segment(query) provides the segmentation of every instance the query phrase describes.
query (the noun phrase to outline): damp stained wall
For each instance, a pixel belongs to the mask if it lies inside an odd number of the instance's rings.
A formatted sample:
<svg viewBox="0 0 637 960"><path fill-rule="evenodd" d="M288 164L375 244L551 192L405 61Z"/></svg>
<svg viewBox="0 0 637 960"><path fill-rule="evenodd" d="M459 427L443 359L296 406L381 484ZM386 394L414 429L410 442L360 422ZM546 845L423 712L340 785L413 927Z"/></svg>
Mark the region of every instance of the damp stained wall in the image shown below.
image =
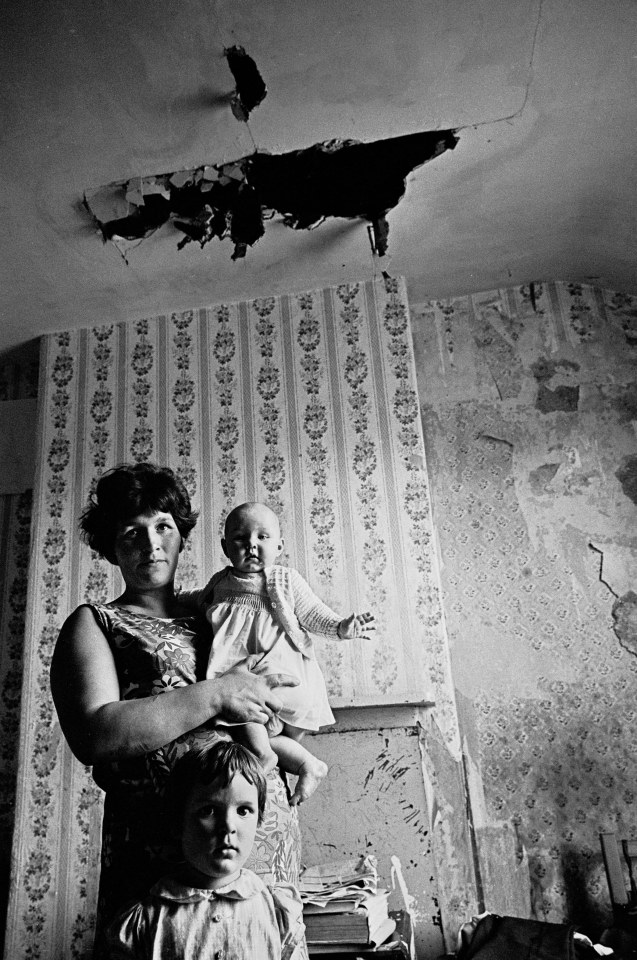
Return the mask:
<svg viewBox="0 0 637 960"><path fill-rule="evenodd" d="M443 600L468 777L467 790L478 843L511 830L528 858L531 915L543 920L603 924L610 915L598 833L615 829L621 837L637 837L636 795L637 663L634 646L634 593L637 588L637 436L637 298L570 283L537 284L465 297L411 304L421 407L442 573ZM488 851L479 857L483 879L494 871ZM493 887L485 891L485 908L493 909Z"/></svg>
<svg viewBox="0 0 637 960"><path fill-rule="evenodd" d="M443 601L463 744L463 758L451 757L431 724L400 718L388 733L378 710L367 712L368 732L356 734L355 745L339 730L312 739L312 747L333 766L316 819L310 801L302 813L307 862L320 862L352 851L348 830L355 824L357 843L374 839L383 880L391 880L388 856L398 855L414 912L420 956L432 956L438 922L450 950L457 925L483 909L553 922L578 922L594 934L611 919L598 835L601 830L615 830L623 837L637 837L635 756L637 660L633 650L631 591L637 591L637 507L635 500L637 393L637 297L556 281L448 299L412 302L413 333L433 511L441 565ZM429 834L416 836L400 802L406 788ZM399 760L411 757L408 783L392 777L387 757ZM422 788L412 768L420 753ZM338 815L342 796L351 815Z"/></svg>

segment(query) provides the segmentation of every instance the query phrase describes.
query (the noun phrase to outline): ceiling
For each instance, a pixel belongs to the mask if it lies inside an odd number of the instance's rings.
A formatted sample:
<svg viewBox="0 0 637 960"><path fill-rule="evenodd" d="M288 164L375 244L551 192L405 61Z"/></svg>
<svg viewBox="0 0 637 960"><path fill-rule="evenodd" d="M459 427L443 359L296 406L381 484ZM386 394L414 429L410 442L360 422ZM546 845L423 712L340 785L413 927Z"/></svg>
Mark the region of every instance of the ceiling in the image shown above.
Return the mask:
<svg viewBox="0 0 637 960"><path fill-rule="evenodd" d="M382 269L408 277L412 299L438 298L542 279L582 280L620 291L637 292L636 253L637 3L626 0L275 0L4 0L2 43L2 195L0 355L48 331L124 320L192 306L314 288L373 275ZM113 243L103 243L81 202L84 194L111 182L231 161L255 151L286 152L335 138L370 141L448 127L458 131L459 145L409 174L405 196L389 214L388 256L373 258L365 222L331 218L313 230L295 231L275 219L244 259L233 261L230 240L176 249L179 235L168 225L133 247L126 263ZM269 91L246 124L236 119L228 103L234 84L223 50L240 44L255 61Z"/></svg>

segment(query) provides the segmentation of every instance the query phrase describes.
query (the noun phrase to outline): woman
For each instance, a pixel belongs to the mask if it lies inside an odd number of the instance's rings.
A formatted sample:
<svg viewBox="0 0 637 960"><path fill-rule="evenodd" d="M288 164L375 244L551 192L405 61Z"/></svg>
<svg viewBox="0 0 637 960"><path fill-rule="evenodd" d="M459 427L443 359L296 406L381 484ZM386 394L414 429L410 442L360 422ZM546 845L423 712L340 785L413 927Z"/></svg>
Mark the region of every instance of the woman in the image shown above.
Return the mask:
<svg viewBox="0 0 637 960"><path fill-rule="evenodd" d="M180 553L197 518L183 484L170 469L147 464L119 466L102 476L80 523L86 543L121 570L125 591L109 604L85 604L76 609L63 625L52 660L51 687L61 727L73 753L82 763L92 766L94 779L106 792L103 831L98 930L124 902L140 898L165 869L166 851L158 840L164 833L160 797L162 785L175 759L196 742L218 736L206 723L220 714L229 721L266 723L282 706L270 687L295 683L283 677L263 679L239 668L216 680L204 680L211 642L209 627L181 604L173 586ZM298 878L300 843L297 818L288 805L284 784L277 773L269 779L268 805L250 865L257 873L272 873L277 881L294 883Z"/></svg>

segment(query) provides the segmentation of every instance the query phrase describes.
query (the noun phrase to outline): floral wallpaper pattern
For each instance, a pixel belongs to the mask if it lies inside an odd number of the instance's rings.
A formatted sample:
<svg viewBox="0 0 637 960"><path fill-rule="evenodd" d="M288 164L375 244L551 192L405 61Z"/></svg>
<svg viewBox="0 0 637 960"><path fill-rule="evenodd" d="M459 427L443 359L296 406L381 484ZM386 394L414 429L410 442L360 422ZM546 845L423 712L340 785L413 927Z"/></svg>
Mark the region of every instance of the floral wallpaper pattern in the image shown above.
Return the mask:
<svg viewBox="0 0 637 960"><path fill-rule="evenodd" d="M334 703L435 701L439 724L452 750L459 747L432 534L426 471L404 281L388 279L302 294L206 308L133 322L43 337L40 449L44 451L34 498L36 520L30 586L21 724L25 740L18 777L13 887L8 917L7 952L14 960L89 956L98 867L101 800L86 770L69 755L55 717L48 688L48 669L55 638L66 615L83 599L106 600L120 592L119 574L79 543L76 523L89 491L103 470L123 461L151 459L172 465L184 478L201 518L180 564L181 584L196 587L225 563L218 541L224 516L232 505L247 499L264 499L280 514L286 542L286 556L331 606L344 613L372 608L380 622L376 641L317 645Z"/></svg>

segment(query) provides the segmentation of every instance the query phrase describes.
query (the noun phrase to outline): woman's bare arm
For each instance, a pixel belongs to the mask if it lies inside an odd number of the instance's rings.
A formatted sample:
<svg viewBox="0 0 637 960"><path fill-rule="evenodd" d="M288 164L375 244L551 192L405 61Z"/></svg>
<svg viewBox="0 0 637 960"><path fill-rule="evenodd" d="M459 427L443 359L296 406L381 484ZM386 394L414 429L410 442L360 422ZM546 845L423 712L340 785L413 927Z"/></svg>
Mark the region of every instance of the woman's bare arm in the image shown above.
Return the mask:
<svg viewBox="0 0 637 960"><path fill-rule="evenodd" d="M137 756L158 748L221 713L231 721L264 723L283 706L270 687L286 684L286 678L258 677L243 669L236 669L215 680L205 680L150 697L121 702L115 663L107 640L88 606L78 608L63 625L53 656L51 668L51 688L61 727L72 751L81 762L90 765L103 761Z"/></svg>

